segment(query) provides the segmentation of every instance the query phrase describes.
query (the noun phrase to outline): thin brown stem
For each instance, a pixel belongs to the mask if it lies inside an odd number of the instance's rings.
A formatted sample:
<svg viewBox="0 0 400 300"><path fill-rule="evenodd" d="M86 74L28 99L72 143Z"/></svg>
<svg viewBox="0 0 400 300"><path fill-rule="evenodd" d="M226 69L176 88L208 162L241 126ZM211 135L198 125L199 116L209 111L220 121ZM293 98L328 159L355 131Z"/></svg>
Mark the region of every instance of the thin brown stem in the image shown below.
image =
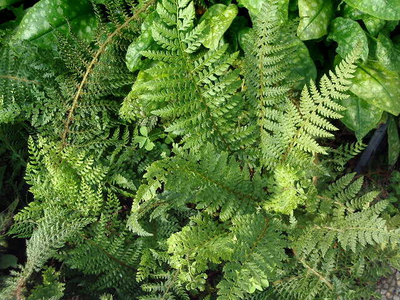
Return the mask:
<svg viewBox="0 0 400 300"><path fill-rule="evenodd" d="M87 83L89 76L97 62L98 62L99 58L106 48L119 33L125 28L133 21L139 18L140 14L147 10L150 6L157 2L154 0L149 0L144 6L137 10L135 14L129 18L120 26L115 29L115 31L110 34L105 41L99 48L96 52L93 58L87 68L78 87L73 99L71 107L69 110L68 114L61 137L62 143L62 147L65 147L67 144L67 139L69 131L69 127L73 120L74 113L78 105L79 100L83 93L83 89Z"/></svg>
<svg viewBox="0 0 400 300"><path fill-rule="evenodd" d="M25 82L26 83L39 84L39 82L32 80L31 80L24 78L8 75L0 75L0 79L7 79L12 80Z"/></svg>

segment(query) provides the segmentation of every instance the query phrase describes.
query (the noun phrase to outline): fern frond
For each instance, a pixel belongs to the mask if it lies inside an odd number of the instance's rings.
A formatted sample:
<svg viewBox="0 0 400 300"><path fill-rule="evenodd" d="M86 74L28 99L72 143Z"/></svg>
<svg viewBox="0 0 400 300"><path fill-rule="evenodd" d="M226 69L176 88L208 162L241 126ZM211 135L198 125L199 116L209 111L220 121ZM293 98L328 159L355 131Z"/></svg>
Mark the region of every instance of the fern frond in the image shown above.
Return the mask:
<svg viewBox="0 0 400 300"><path fill-rule="evenodd" d="M181 155L158 161L148 168L146 176L148 183L141 186L138 191L133 208L132 221L132 227L143 215L154 207L164 204L166 210L174 208L180 210L184 209L190 203L194 204L196 208L210 215L216 214L223 222L235 216L241 214L254 213L265 195L262 188L266 183L257 175L251 178L249 172L240 170L240 164L233 159L228 160L228 153L217 153L212 147L208 146L201 156L191 153L182 152ZM163 198L157 197L157 190L163 186Z"/></svg>
<svg viewBox="0 0 400 300"><path fill-rule="evenodd" d="M332 137L332 132L337 128L331 124L328 119L336 119L342 116L337 112L345 109L334 101L336 100L348 97L345 93L350 87L351 82L350 79L353 78L360 50L356 47L335 69L335 73L330 72L330 80L325 74L320 82L320 91L312 81L309 87L305 86L302 92L298 111L300 115L300 120L295 121L296 130L282 139L290 141L284 152L283 161L287 163L295 163L296 157L291 158L291 154L294 148L298 148L304 152L312 154L320 153L321 154L327 154L327 149L318 145L317 138L324 137Z"/></svg>
<svg viewBox="0 0 400 300"><path fill-rule="evenodd" d="M309 86L304 86L299 102L293 99L292 84L289 79L291 56L296 49L298 40L290 30L290 26L283 25L276 16L277 4L269 4L254 21L254 28L251 34L254 47L246 50L245 63L245 82L247 87L246 95L253 110L256 111L257 133L260 139L261 161L267 169L272 169L281 164L304 166L312 164L313 154L327 154L327 149L319 144L317 139L333 137L332 131L338 130L329 120L340 118L339 112L344 109L335 101L348 97L345 92L349 89L359 55L359 49L356 49L336 67L336 73L330 72L330 77L323 76L318 87L311 81ZM286 34L282 38L282 32Z"/></svg>
<svg viewBox="0 0 400 300"><path fill-rule="evenodd" d="M340 145L337 149L333 149L330 151L332 154L332 159L328 159L324 162L327 163L332 163L336 165L335 169L339 172L343 171L345 166L347 162L359 154L364 150L366 146L363 142L359 141L355 142L357 143L349 143Z"/></svg>
<svg viewBox="0 0 400 300"><path fill-rule="evenodd" d="M338 180L330 189L325 191L322 196L318 197L320 202L319 211L315 212L320 216L315 219L314 224L307 229L302 237L302 241L296 248L299 254L302 253L306 254L312 251L320 251L323 257L336 241L344 250L358 251L367 245L381 245L383 248L389 244L398 245L400 236L398 230L389 230L384 219L379 216L384 210L387 205L387 201L381 201L372 205L371 203L379 193L371 192L356 198L362 187L362 178L352 182L354 174L350 174Z"/></svg>
<svg viewBox="0 0 400 300"><path fill-rule="evenodd" d="M135 92L124 101L135 102L146 116L158 115L165 124L166 131L182 136L182 141L186 148L197 149L210 142L220 149L233 153L243 148L242 137L247 137L250 133L249 129L238 124L237 120L243 108L243 102L240 96L235 95L242 84L238 73L230 70L239 53L228 54L226 45L220 47L214 51L201 49L201 41L199 37L203 31L205 22L195 25L195 9L192 1L166 0L156 6L162 22L153 26L153 36L155 40L162 49L142 51L148 58L158 61L155 65L146 70L146 80L140 82L140 86L135 87ZM234 134L238 132L242 132L238 137Z"/></svg>
<svg viewBox="0 0 400 300"><path fill-rule="evenodd" d="M49 259L56 256L58 249L64 246L66 242L74 236L86 226L95 220L91 218L81 218L67 215L65 211L50 210L45 212L45 216L38 223L37 229L33 232L32 236L27 244L27 261L20 274L17 275L17 280L13 281L11 285L5 288L3 292L3 299L12 299L21 297L22 294L25 288L26 282L33 273L40 270Z"/></svg>
<svg viewBox="0 0 400 300"><path fill-rule="evenodd" d="M199 215L192 218L190 226L185 226L181 231L171 235L167 241L168 247L168 251L171 255L169 262L171 266L179 271L178 277L182 283L186 283L186 288L189 290L197 289L204 290L207 276L204 272L208 269L208 263L220 263L229 259L233 253L232 244L232 236L230 236L227 227L214 221L208 216Z"/></svg>
<svg viewBox="0 0 400 300"><path fill-rule="evenodd" d="M274 220L270 220L263 213L259 213L235 217L233 220L232 232L235 240L235 251L229 262L223 267L224 277L217 286L219 289L218 293L219 295L218 299L234 299L247 299L248 295L253 293L257 290L262 290L269 286L269 282L278 279L281 275L282 264L286 257L285 250L286 242L280 229L279 223Z"/></svg>

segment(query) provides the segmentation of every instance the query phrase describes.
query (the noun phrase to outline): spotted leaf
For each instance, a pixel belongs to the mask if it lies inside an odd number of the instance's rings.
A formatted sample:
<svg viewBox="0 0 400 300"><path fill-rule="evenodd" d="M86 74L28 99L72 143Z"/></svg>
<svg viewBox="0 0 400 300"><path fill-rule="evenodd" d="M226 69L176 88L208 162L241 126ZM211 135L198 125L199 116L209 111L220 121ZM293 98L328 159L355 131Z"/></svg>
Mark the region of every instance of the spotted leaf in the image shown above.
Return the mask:
<svg viewBox="0 0 400 300"><path fill-rule="evenodd" d="M359 141L368 134L371 130L375 128L381 119L383 111L377 107L371 104L352 94L349 98L342 100L340 104L346 108L345 112L340 113L344 116L341 120L350 130L354 131L356 136Z"/></svg>
<svg viewBox="0 0 400 300"><path fill-rule="evenodd" d="M238 0L239 6L243 6L247 8L249 10L250 14L253 18L258 16L260 11L263 9L263 5L267 5L273 2L276 3L278 10L277 8L277 13L279 14L278 18L282 20L287 20L288 18L289 0L274 0L276 1L268 0Z"/></svg>
<svg viewBox="0 0 400 300"><path fill-rule="evenodd" d="M299 0L298 4L300 17L300 23L298 27L297 33L301 40L306 40L317 39L327 34L329 24L333 16L333 5L331 0Z"/></svg>
<svg viewBox="0 0 400 300"><path fill-rule="evenodd" d="M28 11L22 20L14 35L14 40L29 40L34 42L41 47L47 48L54 44L55 38L53 34L55 30L62 32L68 32L70 25L73 32L79 37L85 39L91 39L94 33L93 30L96 26L96 19L90 1L82 0L41 0L32 7Z"/></svg>
<svg viewBox="0 0 400 300"><path fill-rule="evenodd" d="M381 19L390 20L395 20L400 19L400 0L345 0L345 2L354 7L373 16L377 17Z"/></svg>
<svg viewBox="0 0 400 300"><path fill-rule="evenodd" d="M359 23L351 19L339 17L332 21L331 30L327 40L331 39L337 42L338 44L336 51L341 57L345 57L357 46L361 47L361 58L363 61L367 61L369 50L367 37L364 31L359 24Z"/></svg>
<svg viewBox="0 0 400 300"><path fill-rule="evenodd" d="M399 74L388 70L378 62L368 61L367 64L358 67L353 80L353 84L350 91L359 97L371 104L376 106L381 109L396 115L400 115L400 79Z"/></svg>
<svg viewBox="0 0 400 300"><path fill-rule="evenodd" d="M208 48L212 49L216 49L222 37L227 30L238 13L238 9L236 5L232 4L228 6L221 4L215 4L209 8L199 21L202 22L207 22L207 25L203 35L203 45Z"/></svg>
<svg viewBox="0 0 400 300"><path fill-rule="evenodd" d="M141 35L133 42L129 45L126 56L126 64L129 70L132 72L139 70L142 66L142 59L141 61L142 56L141 51L147 50L154 42L151 31L151 26L154 21L158 19L158 15L155 11L147 16L141 27Z"/></svg>

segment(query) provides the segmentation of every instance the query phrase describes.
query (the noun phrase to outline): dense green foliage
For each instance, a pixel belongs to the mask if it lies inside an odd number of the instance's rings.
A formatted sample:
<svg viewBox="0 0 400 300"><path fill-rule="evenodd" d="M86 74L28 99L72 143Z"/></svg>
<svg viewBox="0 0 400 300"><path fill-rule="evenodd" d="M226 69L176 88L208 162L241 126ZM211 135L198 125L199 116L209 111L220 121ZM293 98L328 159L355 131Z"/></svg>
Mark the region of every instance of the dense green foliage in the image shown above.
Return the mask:
<svg viewBox="0 0 400 300"><path fill-rule="evenodd" d="M400 267L399 173L395 171L386 197L378 190L385 188L352 172L347 163L363 150L372 130L382 123L388 123L388 151L384 161L388 168L396 165L400 149L398 129L400 71L399 4L379 1L289 0L194 1L188 0L151 0L135 1L113 0L40 0L27 9L14 0L0 0L0 11L12 19L0 25L0 193L2 197L0 220L0 299L73 299L209 299L228 300L251 299L367 299L375 295L374 282L390 271L389 266ZM12 250L19 240L27 241L22 254ZM356 134L347 139L340 138L345 126Z"/></svg>

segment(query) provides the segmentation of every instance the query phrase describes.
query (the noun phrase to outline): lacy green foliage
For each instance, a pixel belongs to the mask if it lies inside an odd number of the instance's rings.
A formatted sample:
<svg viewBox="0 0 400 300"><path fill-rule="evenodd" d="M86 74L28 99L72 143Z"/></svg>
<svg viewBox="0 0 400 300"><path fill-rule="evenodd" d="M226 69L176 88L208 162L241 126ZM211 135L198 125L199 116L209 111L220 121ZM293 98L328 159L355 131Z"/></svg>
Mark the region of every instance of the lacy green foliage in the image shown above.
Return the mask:
<svg viewBox="0 0 400 300"><path fill-rule="evenodd" d="M61 298L64 294L65 284L58 282L58 278L60 273L55 271L55 269L51 267L47 267L43 272L42 277L43 275L43 283L37 286L33 289L32 293L28 298L28 300L39 300L46 299L57 300Z"/></svg>
<svg viewBox="0 0 400 300"><path fill-rule="evenodd" d="M317 143L317 138L333 138L332 131L337 130L328 119L336 119L342 116L337 112L346 109L338 104L337 100L345 99L349 96L343 93L349 89L360 51L357 48L336 67L335 73L330 72L330 76L325 75L320 79L319 89L312 80L308 86L304 86L299 100L294 100L290 93L292 89L289 80L291 54L295 51L296 39L286 25L282 25L279 21L272 22L277 9L265 10L268 13L261 13L255 21L252 37L254 46L246 51L245 61L246 70L245 77L248 89L246 94L256 114L259 131L262 162L269 169L274 168L281 163L286 163L293 166L304 164L309 164L315 154L327 154L327 149ZM289 33L282 37L282 32Z"/></svg>
<svg viewBox="0 0 400 300"><path fill-rule="evenodd" d="M209 145L201 156L180 151L180 155L155 162L149 167L145 176L148 180L147 184L140 187L136 196L133 211L131 229L142 233L141 229L134 229L137 219L155 205L159 211L165 211L172 209L186 210L188 203L195 204L197 209L201 209L211 215L216 214L222 222L230 219L237 214L256 213L256 205L260 204L265 196L263 189L265 181L256 174L252 179L249 172L241 172L239 163L232 158L229 161L227 153L218 153ZM160 199L156 192L162 187L165 195Z"/></svg>
<svg viewBox="0 0 400 300"><path fill-rule="evenodd" d="M195 25L195 8L192 1L172 1L168 0L158 4L156 8L161 20L155 21L152 27L152 36L162 50L149 50L141 52L147 57L155 61L154 65L143 71L143 80L135 86L129 97L125 101L122 112L126 118L133 119L143 116L158 115L165 124L166 131L182 136L182 141L186 148L198 148L207 141L212 143L221 149L233 152L240 150L243 146L243 142L249 134L248 130L238 122L242 117L243 101L237 93L242 83L240 79L238 70L233 71L231 67L237 57L238 53L227 53L228 45L221 45L215 50L207 50L201 47L201 34L205 30L206 22ZM140 112L135 114L135 110Z"/></svg>
<svg viewBox="0 0 400 300"><path fill-rule="evenodd" d="M57 61L52 55L50 51L39 49L32 45L25 43L20 43L13 48L5 45L0 48L0 70L1 116L0 123L3 124L19 122L29 120L39 129L53 121L57 109L54 103L47 101L41 97L45 90L50 91L56 89L56 83L52 80L58 72L62 72L62 68L54 68ZM49 57L45 61L44 57Z"/></svg>
<svg viewBox="0 0 400 300"><path fill-rule="evenodd" d="M385 220L379 216L389 204L385 200L375 203L375 199L379 193L374 191L359 195L363 180L360 178L354 181L354 174L348 174L335 182L326 190L314 198L305 215L297 221L304 226L295 228L292 235L293 243L293 275L278 282L273 288L279 299L314 299L318 297L329 297L333 294L348 299L357 299L361 297L366 297L374 292L374 286L371 287L370 282L376 280L387 272L387 267L377 264L377 257L390 257L398 246L400 236L398 229L389 229Z"/></svg>
<svg viewBox="0 0 400 300"><path fill-rule="evenodd" d="M135 267L143 246L141 241L134 237L131 233L127 231L125 222L119 218L118 213L121 208L118 200L114 195L110 195L103 206L101 215L97 221L91 225L78 237L72 242L68 246L66 250L58 254L58 258L63 261L69 268L80 270L84 275L89 276L96 275L96 281L92 282L88 280L84 288L92 293L96 293L110 288L115 289L120 299L130 299L135 296L135 291L138 287L134 279L136 271Z"/></svg>
<svg viewBox="0 0 400 300"><path fill-rule="evenodd" d="M170 210L184 210L188 207L194 207L202 214L192 217L190 223L167 239L170 266L180 271L177 277L182 283L186 283L186 288L204 290L207 276L204 272L208 269L210 264L226 263L222 271L224 275L223 280L217 285L221 299L242 299L248 293L268 286L268 279L276 277L285 255L283 250L286 245L279 224L274 220L270 220L268 215L258 211L263 200L267 195L263 189L266 183L257 174L250 178L248 170L241 171L238 163L233 159L229 161L227 153L218 154L209 145L202 155L180 153L179 156L156 162L149 168L147 173L148 183L140 187L130 219L130 229L141 235L149 235L139 223L139 219L146 215L146 211L153 209L150 218L162 218L169 219ZM160 198L155 192L163 185L163 193Z"/></svg>
<svg viewBox="0 0 400 300"><path fill-rule="evenodd" d="M14 274L14 277L10 278L6 288L3 289L0 295L4 299L11 299L23 297L25 290L26 282L33 272L40 270L48 260L56 255L58 249L64 246L65 243L83 229L87 225L93 221L93 219L80 217L75 215L68 215L66 211L49 209L43 212L44 216L40 220L35 223L36 227L27 245L27 261L18 273Z"/></svg>
<svg viewBox="0 0 400 300"><path fill-rule="evenodd" d="M336 128L331 119L338 119L360 56L358 47L336 65L335 72L322 76L318 84L311 82L298 92L297 64L300 41L295 35L296 23L291 23L279 5L287 1L270 1L257 13L243 54L238 49L236 33L223 27L213 40L207 19L201 21L202 7L210 6L207 1L174 0L143 1L101 0L92 5L99 24L93 41L80 41L72 31L68 36L54 29L58 41L55 49L42 49L25 42L19 48L2 45L0 49L0 119L1 149L21 165L33 199L15 215L8 234L27 239L27 260L2 283L1 299L56 299L80 296L86 299L209 299L227 300L250 299L367 299L374 294L373 282L389 270L383 261L400 266L399 231L387 200L380 199L377 191L363 191L363 179L352 174L342 176L346 162L364 149L362 143L345 144L335 149L327 147L326 139L333 139ZM135 74L126 69L125 54L130 44L147 50L135 53ZM212 46L211 50L203 47L205 35ZM152 43L140 45L145 35ZM126 88L134 82L131 92Z"/></svg>
<svg viewBox="0 0 400 300"><path fill-rule="evenodd" d="M362 178L353 181L354 174L345 175L326 190L322 185L320 193L318 186L311 188L303 184L289 186L297 193L301 193L303 208L297 210L293 207L285 210L285 204L277 202L280 197L285 199L293 197L279 187L287 185L287 178L275 177L277 188L264 191L256 176L241 185L235 184L244 174L249 174L247 170L240 170L239 164L226 161L226 154L219 155L209 147L204 157L194 154L182 153L178 156L154 163L147 174L148 184L141 186L129 222L131 230L143 236L150 234L142 228L159 229L144 221L159 218L169 220L173 210L196 209L197 213L188 223L166 240L165 259L171 267L177 270L176 278L187 290L205 291L209 279L207 270L221 273L221 279L217 286L219 299L246 299L257 290L263 290L272 286L263 293L281 299L313 299L320 297L342 296L351 299L358 299L359 295L371 295L374 291L369 281L377 279L388 270L376 261L379 256L391 258L396 251L400 236L399 229L389 229L381 215L387 205L387 201L374 202L379 192L359 194L362 184ZM291 222L287 223L277 215L268 215L261 207L262 203L267 209L273 208L280 213L292 213ZM243 205L238 208L229 210L219 199L224 199L226 194L232 194L229 203L239 202ZM346 269L354 270L354 275L349 277ZM367 265L376 268L372 274ZM228 176L234 173L238 179ZM287 177L294 174L288 170ZM254 194L258 189L261 194ZM185 185L181 180L185 177ZM284 232L290 237L285 237Z"/></svg>
<svg viewBox="0 0 400 300"><path fill-rule="evenodd" d="M334 164L336 169L338 172L342 172L344 169L344 167L348 161L359 154L365 149L366 145L359 141L355 142L357 143L346 144L342 144L339 148L335 149L332 149L330 154L331 154L332 159L327 159L324 163L330 164L330 163Z"/></svg>

